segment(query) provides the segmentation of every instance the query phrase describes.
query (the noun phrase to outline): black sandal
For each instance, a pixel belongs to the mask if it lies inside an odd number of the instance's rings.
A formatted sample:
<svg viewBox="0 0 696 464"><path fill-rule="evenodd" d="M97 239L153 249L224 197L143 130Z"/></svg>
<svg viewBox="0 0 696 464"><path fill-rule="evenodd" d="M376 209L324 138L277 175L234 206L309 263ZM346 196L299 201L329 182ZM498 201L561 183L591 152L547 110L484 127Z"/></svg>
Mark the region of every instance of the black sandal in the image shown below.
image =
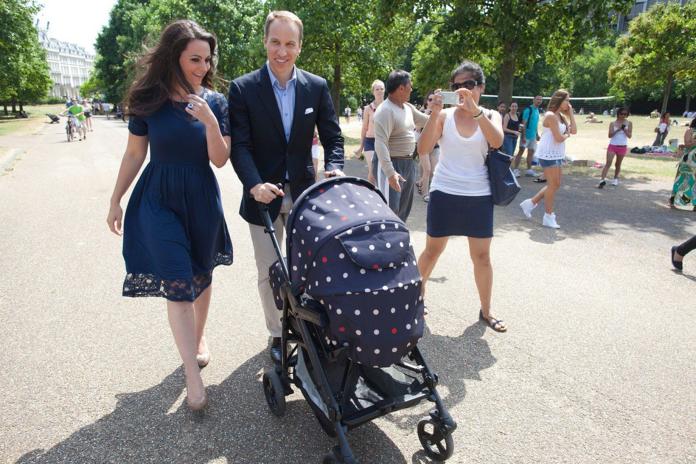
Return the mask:
<svg viewBox="0 0 696 464"><path fill-rule="evenodd" d="M479 319L487 323L490 328L497 332L506 332L507 328L505 325L503 320L496 319L492 317L487 318L483 315L482 310L480 310Z"/></svg>
<svg viewBox="0 0 696 464"><path fill-rule="evenodd" d="M671 249L671 255L670 253L671 261L671 262L674 268L680 271L684 270L683 269L683 262L681 261L676 261L675 259L675 255L677 251L677 246L673 246Z"/></svg>
<svg viewBox="0 0 696 464"><path fill-rule="evenodd" d="M548 181L544 178L538 177L533 180L534 183L544 183Z"/></svg>

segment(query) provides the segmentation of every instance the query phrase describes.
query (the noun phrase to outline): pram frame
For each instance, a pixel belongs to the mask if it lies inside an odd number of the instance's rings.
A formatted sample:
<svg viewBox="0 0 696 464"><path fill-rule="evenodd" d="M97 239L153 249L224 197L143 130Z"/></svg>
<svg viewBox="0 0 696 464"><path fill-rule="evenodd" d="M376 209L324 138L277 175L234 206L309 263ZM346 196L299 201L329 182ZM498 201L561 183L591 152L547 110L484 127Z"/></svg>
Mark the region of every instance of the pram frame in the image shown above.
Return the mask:
<svg viewBox="0 0 696 464"><path fill-rule="evenodd" d="M307 322L321 329L328 325L328 317L322 312L301 301L293 294L289 270L276 235L267 204L258 203L264 226L264 232L269 235L281 269L283 280L280 290L281 297L284 301L281 322L281 362L264 373L264 392L271 411L279 417L285 413L285 396L292 393L291 383L304 392L302 383L294 371L298 347L303 347L318 377L316 387L328 411L328 419L332 424L338 444L324 459L324 463L336 462L350 464L357 463L347 439L347 431L389 413L416 405L425 399L435 403L435 409L430 412L430 418L422 420L418 425L419 438L427 455L434 459L443 461L451 457L453 450L452 433L458 426L447 410L436 388L438 381L437 375L431 372L417 346L413 347L407 356L414 364L403 361L394 365L422 376L420 392L382 400L353 416L343 417L342 411L349 394L347 390L357 373L354 362L350 361L344 373L340 394L341 404L337 400L322 365L317 348L311 341L312 337ZM364 179L354 178L354 182L367 186L377 192L384 199L381 193ZM324 352L327 357L338 357L346 350L338 348L330 353ZM426 423L432 424L433 434L425 432ZM306 191L296 200L295 205L299 205L305 196ZM322 427L331 436L330 432L320 420ZM293 349L289 349L290 342L297 344ZM319 184L333 181L329 178Z"/></svg>

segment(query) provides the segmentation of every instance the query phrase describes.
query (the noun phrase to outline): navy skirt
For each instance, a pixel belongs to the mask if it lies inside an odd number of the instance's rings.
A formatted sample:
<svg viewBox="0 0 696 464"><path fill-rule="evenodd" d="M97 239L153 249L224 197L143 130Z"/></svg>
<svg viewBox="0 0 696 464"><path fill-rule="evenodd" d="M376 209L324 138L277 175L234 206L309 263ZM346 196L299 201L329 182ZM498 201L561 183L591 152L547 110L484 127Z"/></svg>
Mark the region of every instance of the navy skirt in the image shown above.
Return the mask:
<svg viewBox="0 0 696 464"><path fill-rule="evenodd" d="M434 189L430 194L427 210L427 234L432 237L465 236L476 238L493 238L493 213L494 205L491 196L465 196L448 194Z"/></svg>

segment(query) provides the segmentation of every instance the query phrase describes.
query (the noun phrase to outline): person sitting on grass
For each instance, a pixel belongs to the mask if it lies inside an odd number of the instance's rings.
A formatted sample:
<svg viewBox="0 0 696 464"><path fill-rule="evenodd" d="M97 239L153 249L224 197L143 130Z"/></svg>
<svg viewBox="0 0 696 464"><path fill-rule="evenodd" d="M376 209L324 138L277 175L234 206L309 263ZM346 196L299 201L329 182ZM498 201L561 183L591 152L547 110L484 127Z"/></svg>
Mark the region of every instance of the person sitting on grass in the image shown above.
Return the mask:
<svg viewBox="0 0 696 464"><path fill-rule="evenodd" d="M603 120L600 120L596 118L595 113L591 112L590 112L588 116L586 118L585 123L603 123Z"/></svg>

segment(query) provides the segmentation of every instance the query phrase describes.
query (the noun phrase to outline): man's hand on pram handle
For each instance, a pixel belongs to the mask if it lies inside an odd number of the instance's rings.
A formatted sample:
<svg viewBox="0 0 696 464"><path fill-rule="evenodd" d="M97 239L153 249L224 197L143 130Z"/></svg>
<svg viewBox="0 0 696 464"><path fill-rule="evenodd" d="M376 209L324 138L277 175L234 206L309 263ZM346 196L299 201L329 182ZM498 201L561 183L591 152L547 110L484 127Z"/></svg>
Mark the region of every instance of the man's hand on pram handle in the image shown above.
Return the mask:
<svg viewBox="0 0 696 464"><path fill-rule="evenodd" d="M339 169L335 169L330 171L325 171L324 175L326 179L327 178L336 177L340 177L345 176L345 173L341 170Z"/></svg>
<svg viewBox="0 0 696 464"><path fill-rule="evenodd" d="M255 200L260 203L268 204L278 197L283 197L284 195L281 184L263 183L259 183L250 189L250 193Z"/></svg>

